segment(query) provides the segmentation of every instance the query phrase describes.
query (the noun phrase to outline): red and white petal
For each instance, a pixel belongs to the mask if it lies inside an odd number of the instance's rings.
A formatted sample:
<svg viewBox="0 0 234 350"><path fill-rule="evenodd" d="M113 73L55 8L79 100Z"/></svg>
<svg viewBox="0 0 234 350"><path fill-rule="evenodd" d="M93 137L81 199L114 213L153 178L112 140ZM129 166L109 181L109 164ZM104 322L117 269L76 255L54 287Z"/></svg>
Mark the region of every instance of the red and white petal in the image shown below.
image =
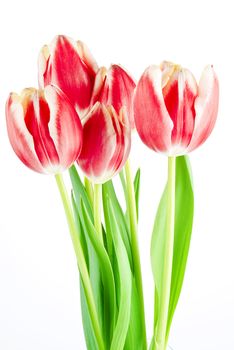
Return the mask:
<svg viewBox="0 0 234 350"><path fill-rule="evenodd" d="M95 79L92 95L90 106L94 106L96 102L100 102L103 98L103 92L105 85L106 77L107 73L107 69L104 67L100 67L96 74ZM107 99L108 98L104 99L107 100Z"/></svg>
<svg viewBox="0 0 234 350"><path fill-rule="evenodd" d="M143 142L150 148L156 151L161 152L168 153L172 146L171 139L171 135L173 127L173 123L166 108L162 91L162 73L160 67L156 66L150 66L144 72L137 86L134 98L134 113L136 129Z"/></svg>
<svg viewBox="0 0 234 350"><path fill-rule="evenodd" d="M127 114L130 121L131 127L134 128L135 126L134 122L133 107L133 96L136 85L132 78L123 68L118 65L112 65L109 69L106 74L106 78L101 95L99 101L107 105L110 105L114 107L115 111L119 114L122 107L126 107Z"/></svg>
<svg viewBox="0 0 234 350"><path fill-rule="evenodd" d="M50 113L50 117L48 125L48 129L50 137L53 141L59 158L60 167L64 169L68 168L75 162L79 155L81 150L83 138L82 131L82 126L79 117L76 112L74 108L64 93L59 89L53 86L47 86L44 91L44 95L49 107Z"/></svg>
<svg viewBox="0 0 234 350"><path fill-rule="evenodd" d="M115 117L115 118L119 125L119 135L120 135L118 144L119 150L118 158L116 159L115 164L115 174L121 171L127 160L130 152L131 144L131 128L130 123L126 109L126 107L123 107L120 111L120 113L118 117L113 107L111 107L112 109L112 113Z"/></svg>
<svg viewBox="0 0 234 350"><path fill-rule="evenodd" d="M6 115L7 127L9 139L13 149L22 162L28 167L35 171L42 173L45 172L41 164L38 159L37 155L34 148L34 143L33 138L26 126L24 120L24 108L21 102L22 102L21 97L16 94L10 94L6 104Z"/></svg>
<svg viewBox="0 0 234 350"><path fill-rule="evenodd" d="M90 57L87 49L83 49L82 58L81 58L78 51L82 51L80 44L78 49L76 42L65 36L57 36L49 46L49 57L45 51L45 47L43 52L39 55L40 85L45 86L51 84L58 86L69 98L76 109L81 118L85 115L90 105L90 101L92 94L95 77L95 72L90 62ZM89 56L87 63L82 60ZM43 80L44 84L41 84ZM46 60L47 55L48 59Z"/></svg>
<svg viewBox="0 0 234 350"><path fill-rule="evenodd" d="M24 122L29 132L32 136L34 144L34 148L37 155L38 159L43 167L45 172L54 172L53 169L57 169L59 165L59 157L52 138L51 137L49 132L48 125L50 118L50 112L49 107L45 99L42 91L35 91L32 95L25 108Z"/></svg>
<svg viewBox="0 0 234 350"><path fill-rule="evenodd" d="M82 60L89 68L93 73L94 74L96 74L98 70L98 65L96 61L90 51L86 44L81 41L77 41L77 48L79 55Z"/></svg>
<svg viewBox="0 0 234 350"><path fill-rule="evenodd" d="M39 88L42 89L45 87L45 81L48 80L49 80L49 75L51 74L49 71L49 66L48 68L50 57L50 50L48 46L49 45L44 45L40 51L39 53L38 60L38 78Z"/></svg>
<svg viewBox="0 0 234 350"><path fill-rule="evenodd" d="M164 65L163 77L162 84L164 85L163 92L165 104L174 126L172 132L172 146L171 153L176 154L181 154L187 147L191 139L194 126L195 113L194 106L194 102L197 95L197 84L195 79L191 72L178 66L174 65L174 71L172 64Z"/></svg>
<svg viewBox="0 0 234 350"><path fill-rule="evenodd" d="M188 147L188 152L192 151L203 143L208 137L212 131L214 127L217 117L218 110L219 92L219 85L217 77L214 71L213 66L207 66L204 70L201 77L198 90L198 95L195 101L195 111L196 113L194 130L191 141Z"/></svg>

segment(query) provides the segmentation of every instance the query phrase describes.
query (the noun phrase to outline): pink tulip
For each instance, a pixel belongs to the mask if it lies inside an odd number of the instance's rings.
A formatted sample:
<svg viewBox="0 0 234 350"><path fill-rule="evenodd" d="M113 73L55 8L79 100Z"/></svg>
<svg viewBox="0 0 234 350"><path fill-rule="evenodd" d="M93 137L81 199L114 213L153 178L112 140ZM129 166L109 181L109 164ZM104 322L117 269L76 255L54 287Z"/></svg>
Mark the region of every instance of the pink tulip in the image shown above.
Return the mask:
<svg viewBox="0 0 234 350"><path fill-rule="evenodd" d="M43 90L38 90L31 88L23 90L21 94L11 93L7 101L6 108L6 114L8 134L12 147L17 155L25 165L34 170L41 173L51 173L56 174L68 168L73 164L80 154L82 143L82 128L80 120L73 106L61 90L53 86L49 85Z"/></svg>
<svg viewBox="0 0 234 350"><path fill-rule="evenodd" d="M39 84L42 88L49 84L57 85L67 96L71 101L81 119L85 116L89 109L94 85L95 77L98 70L98 66L86 45L80 41L76 42L68 37L60 35L54 38L50 45L43 47L39 55Z"/></svg>
<svg viewBox="0 0 234 350"><path fill-rule="evenodd" d="M155 151L164 153L171 156L183 155L193 150L202 144L208 137L213 129L217 117L219 94L219 87L217 77L212 66L208 66L204 69L198 86L194 77L190 71L179 66L168 62L164 62L159 66L151 66L145 70L137 86L134 99L134 113L136 128L142 140L147 146Z"/></svg>
<svg viewBox="0 0 234 350"><path fill-rule="evenodd" d="M108 107L98 101L83 121L83 136L85 141L78 159L78 164L86 175L96 183L103 183L112 178L115 174L121 170L127 159L130 151L131 136L131 130L128 118L127 117L126 108L121 108L118 114L112 106Z"/></svg>

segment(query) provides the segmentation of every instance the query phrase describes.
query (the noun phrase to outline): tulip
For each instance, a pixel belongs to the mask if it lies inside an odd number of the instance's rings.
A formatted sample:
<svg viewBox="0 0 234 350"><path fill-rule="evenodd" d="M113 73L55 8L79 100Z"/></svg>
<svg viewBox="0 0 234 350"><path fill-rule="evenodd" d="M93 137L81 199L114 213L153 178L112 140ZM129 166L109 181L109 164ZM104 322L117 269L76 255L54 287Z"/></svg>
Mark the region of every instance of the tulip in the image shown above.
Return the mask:
<svg viewBox="0 0 234 350"><path fill-rule="evenodd" d="M72 165L79 155L82 145L82 128L80 120L74 108L63 92L59 89L51 85L47 85L44 90L37 90L33 88L24 89L21 94L11 93L7 101L6 108L6 114L8 134L12 147L17 155L25 165L34 170L41 173L51 173L56 174L61 172Z"/></svg>
<svg viewBox="0 0 234 350"><path fill-rule="evenodd" d="M212 66L205 67L200 80L199 85L190 71L179 66L168 62L164 62L159 66L151 66L145 70L137 86L134 101L134 112L136 128L142 140L147 146L155 151L164 153L169 156L174 156L183 155L195 149L203 143L208 137L213 129L217 117L219 93L219 87L217 78Z"/></svg>
<svg viewBox="0 0 234 350"><path fill-rule="evenodd" d="M39 55L38 65L39 69L39 86L42 88L49 84L57 85L70 99L81 119L85 116L89 108L93 90L96 74L98 70L98 66L86 45L80 41L76 42L68 37L60 35L61 36L56 36L50 45L45 45L42 49Z"/></svg>
<svg viewBox="0 0 234 350"><path fill-rule="evenodd" d="M117 113L113 106L107 106L99 102L97 102L83 121L83 135L84 141L82 149L77 161L83 172L95 183L103 183L112 178L115 174L121 170L127 159L130 151L131 136L131 130L126 110L124 107Z"/></svg>

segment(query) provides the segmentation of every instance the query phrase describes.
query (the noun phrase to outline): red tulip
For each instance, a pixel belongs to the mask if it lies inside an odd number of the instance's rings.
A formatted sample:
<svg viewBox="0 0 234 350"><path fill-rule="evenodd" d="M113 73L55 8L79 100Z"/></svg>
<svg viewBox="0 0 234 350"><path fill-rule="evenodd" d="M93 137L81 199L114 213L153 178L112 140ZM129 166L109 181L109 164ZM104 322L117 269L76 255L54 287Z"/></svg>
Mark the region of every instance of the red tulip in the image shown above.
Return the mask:
<svg viewBox="0 0 234 350"><path fill-rule="evenodd" d="M172 63L165 62L160 66L150 66L143 74L137 86L134 101L134 112L136 128L143 142L152 149L158 152L162 152L170 156L183 155L193 150L203 143L208 137L213 129L217 117L219 93L219 87L217 78L212 66L208 66L204 69L198 86L194 77L190 71Z"/></svg>
<svg viewBox="0 0 234 350"><path fill-rule="evenodd" d="M42 88L49 84L57 85L69 98L74 106L80 117L82 119L89 109L93 90L96 73L98 69L98 66L85 44L80 41L76 42L65 36L56 36L49 46L44 46L39 55L39 84Z"/></svg>
<svg viewBox="0 0 234 350"><path fill-rule="evenodd" d="M30 168L41 173L59 173L72 165L79 155L82 144L82 128L80 120L73 106L61 90L50 85L47 85L44 90L37 90L33 88L26 89L22 91L21 96L11 92L6 105L6 110L7 126L10 142L15 152L22 162Z"/></svg>
<svg viewBox="0 0 234 350"><path fill-rule="evenodd" d="M118 114L112 106L108 107L98 101L83 121L83 133L84 141L82 149L78 159L78 163L87 177L91 178L96 183L103 183L108 180L121 170L127 159L130 151L131 134L131 130L128 118L127 117L126 108L121 108Z"/></svg>

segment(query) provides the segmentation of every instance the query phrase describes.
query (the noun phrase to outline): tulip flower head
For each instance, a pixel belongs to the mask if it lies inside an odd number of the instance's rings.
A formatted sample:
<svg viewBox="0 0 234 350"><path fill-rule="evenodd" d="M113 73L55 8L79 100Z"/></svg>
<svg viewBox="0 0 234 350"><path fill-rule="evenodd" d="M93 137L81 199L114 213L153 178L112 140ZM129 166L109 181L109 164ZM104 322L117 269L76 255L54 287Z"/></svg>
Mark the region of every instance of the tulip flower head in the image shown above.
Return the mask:
<svg viewBox="0 0 234 350"><path fill-rule="evenodd" d="M174 156L183 155L193 150L199 146L207 139L214 127L217 116L219 92L219 87L217 78L212 66L205 67L198 85L192 73L188 70L169 62L164 62L159 66L151 66L147 68L141 77L136 89L134 100L134 113L136 128L142 140L147 146L155 151L164 153L170 156Z"/></svg>
<svg viewBox="0 0 234 350"><path fill-rule="evenodd" d="M83 121L83 136L85 141L77 161L83 172L95 183L103 183L111 178L122 169L128 157L130 151L131 137L131 129L127 115L126 108L123 108L117 113L113 106L107 106L99 102L97 102Z"/></svg>
<svg viewBox="0 0 234 350"><path fill-rule="evenodd" d="M7 101L6 108L6 116L8 133L11 144L16 154L26 166L40 173L49 173L56 174L70 167L76 160L80 153L82 145L82 128L81 123L74 108L68 99L61 90L53 86L49 85L43 90L37 90L33 88L24 89L21 94L11 93Z"/></svg>
<svg viewBox="0 0 234 350"><path fill-rule="evenodd" d="M98 68L97 64L86 45L80 41L76 42L70 38L60 35L61 36L56 36L50 45L45 45L42 49L39 55L38 65L39 71L39 85L42 89L45 85L52 84L57 86L65 93L72 103L81 119L85 116L89 109L96 75Z"/></svg>

